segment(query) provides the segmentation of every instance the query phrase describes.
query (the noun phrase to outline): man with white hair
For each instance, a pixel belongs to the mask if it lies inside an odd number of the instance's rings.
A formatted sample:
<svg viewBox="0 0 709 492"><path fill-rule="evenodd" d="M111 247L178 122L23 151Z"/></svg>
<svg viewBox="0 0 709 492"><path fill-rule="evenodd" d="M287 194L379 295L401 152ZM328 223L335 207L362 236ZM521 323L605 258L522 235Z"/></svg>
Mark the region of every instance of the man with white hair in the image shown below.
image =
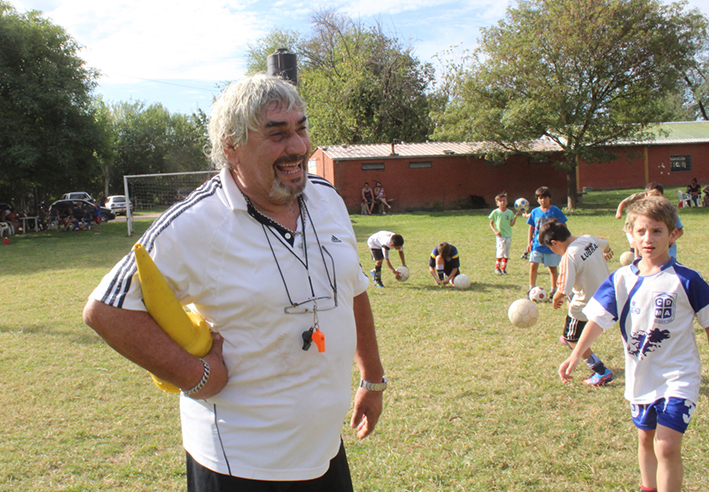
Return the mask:
<svg viewBox="0 0 709 492"><path fill-rule="evenodd" d="M189 491L352 491L352 484L340 432L351 398L351 360L356 360L362 380L355 396L351 425L360 439L372 433L381 412L386 380L379 357L373 318L366 290L369 281L360 268L356 239L344 203L333 187L324 179L305 173L310 147L304 103L290 82L259 74L230 85L212 107L209 127L213 161L221 172L157 219L139 241L150 254L182 304L188 305L208 322L213 333L212 350L201 359L188 353L164 333L145 310L132 252L119 262L92 293L84 311L84 319L112 348L158 377L182 389L180 404Z"/></svg>

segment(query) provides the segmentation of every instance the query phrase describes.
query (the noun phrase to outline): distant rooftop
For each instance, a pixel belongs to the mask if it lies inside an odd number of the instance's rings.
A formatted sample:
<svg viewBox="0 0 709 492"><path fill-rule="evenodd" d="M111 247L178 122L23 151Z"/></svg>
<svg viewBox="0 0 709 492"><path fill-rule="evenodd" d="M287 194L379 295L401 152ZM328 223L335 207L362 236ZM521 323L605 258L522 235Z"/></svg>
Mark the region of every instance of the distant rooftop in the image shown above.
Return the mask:
<svg viewBox="0 0 709 492"><path fill-rule="evenodd" d="M484 142L441 142L405 143L393 144L333 145L320 147L327 156L334 160L383 159L400 157L413 158L429 158L450 155L479 155L483 153ZM655 140L639 141L621 141L617 145L659 145L709 143L709 121L695 122L671 122L654 125L651 130L655 135ZM541 138L531 142L531 150L538 152L553 152L561 150L557 144L545 138Z"/></svg>

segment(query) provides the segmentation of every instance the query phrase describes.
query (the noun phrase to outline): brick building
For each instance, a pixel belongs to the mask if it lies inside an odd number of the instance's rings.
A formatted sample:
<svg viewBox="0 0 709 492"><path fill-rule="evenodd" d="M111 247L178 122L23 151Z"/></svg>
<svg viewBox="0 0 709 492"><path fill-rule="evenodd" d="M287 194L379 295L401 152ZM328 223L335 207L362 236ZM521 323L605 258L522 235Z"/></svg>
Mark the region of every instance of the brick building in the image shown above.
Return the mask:
<svg viewBox="0 0 709 492"><path fill-rule="evenodd" d="M534 190L543 185L552 189L553 203L564 206L566 202L566 172L553 164L562 158L557 145L548 140L540 139L534 142L532 151L547 152L550 158L541 162L517 154L499 162L489 162L480 157L482 143L445 143L441 142L328 146L318 147L310 158L309 171L324 177L336 186L351 212L359 211L361 201L361 191L365 181L373 187L376 181L381 182L395 210L471 208L471 195L481 196L489 206L493 206L495 194L506 190L511 197L525 196L532 201ZM695 176L703 184L709 183L709 122L682 122L658 125L655 129L656 139L644 142L621 142L610 148L618 157L612 162L591 164L581 163L577 173L577 188L610 189L642 187L648 182L657 181L668 187L684 186Z"/></svg>

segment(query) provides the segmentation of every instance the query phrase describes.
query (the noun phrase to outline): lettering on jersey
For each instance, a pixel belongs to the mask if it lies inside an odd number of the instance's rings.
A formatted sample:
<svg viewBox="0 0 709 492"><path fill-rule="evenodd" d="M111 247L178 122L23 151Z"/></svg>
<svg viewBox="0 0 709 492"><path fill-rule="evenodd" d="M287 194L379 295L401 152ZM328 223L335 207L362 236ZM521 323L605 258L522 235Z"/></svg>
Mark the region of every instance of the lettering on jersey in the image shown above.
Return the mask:
<svg viewBox="0 0 709 492"><path fill-rule="evenodd" d="M677 294L660 293L654 292L653 295L653 307L655 322L661 324L671 323L675 318L675 311L677 300Z"/></svg>
<svg viewBox="0 0 709 492"><path fill-rule="evenodd" d="M580 257L582 261L584 261L589 257L599 248L598 244L594 243L591 243L585 248L583 253Z"/></svg>
<svg viewBox="0 0 709 492"><path fill-rule="evenodd" d="M651 353L660 348L662 340L670 339L669 330L661 330L656 327L647 332L639 332L634 334L628 341L628 353L631 355L636 357L641 360Z"/></svg>

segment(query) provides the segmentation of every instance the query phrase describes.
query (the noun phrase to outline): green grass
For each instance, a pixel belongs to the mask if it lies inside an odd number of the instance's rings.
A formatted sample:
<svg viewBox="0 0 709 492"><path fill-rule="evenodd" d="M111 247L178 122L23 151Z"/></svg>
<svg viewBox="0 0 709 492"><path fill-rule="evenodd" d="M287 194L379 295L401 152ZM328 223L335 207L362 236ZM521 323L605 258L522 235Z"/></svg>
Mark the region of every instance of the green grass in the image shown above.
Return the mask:
<svg viewBox="0 0 709 492"><path fill-rule="evenodd" d="M639 491L635 433L623 395L623 353L617 329L602 336L594 349L618 377L610 386L598 389L560 384L555 370L569 351L555 342L562 331L565 313L542 304L540 321L530 329L513 328L505 317L508 305L527 291L528 263L519 259L527 228L522 219L514 228L510 276L494 276L494 238L488 226L488 210L359 217L352 216L365 272L372 266L365 242L371 233L384 229L403 233L411 279L398 284L388 272L383 276L387 289L370 289L383 361L391 384L385 395L385 411L374 435L358 442L347 425L342 427L357 491ZM13 237L9 246L0 246L0 430L0 491L151 491L184 490L185 483L177 398L154 389L147 373L114 353L81 320L81 310L92 288L136 240L126 236L125 223L107 223L100 232L26 234ZM684 441L685 491L709 491L709 456L709 345L702 330L696 333L705 368L700 401ZM619 255L628 245L613 211L627 191L591 192L567 223L574 234L589 233L608 238L617 254L610 267L617 268ZM472 278L470 291L437 288L426 269L430 249L443 239L456 245L461 252L462 270ZM709 242L708 209L681 209L685 232L679 243L679 260L707 276L706 247ZM539 285L548 286L548 273L540 268ZM138 235L149 223L136 221ZM577 370L577 380L585 377L587 369Z"/></svg>

